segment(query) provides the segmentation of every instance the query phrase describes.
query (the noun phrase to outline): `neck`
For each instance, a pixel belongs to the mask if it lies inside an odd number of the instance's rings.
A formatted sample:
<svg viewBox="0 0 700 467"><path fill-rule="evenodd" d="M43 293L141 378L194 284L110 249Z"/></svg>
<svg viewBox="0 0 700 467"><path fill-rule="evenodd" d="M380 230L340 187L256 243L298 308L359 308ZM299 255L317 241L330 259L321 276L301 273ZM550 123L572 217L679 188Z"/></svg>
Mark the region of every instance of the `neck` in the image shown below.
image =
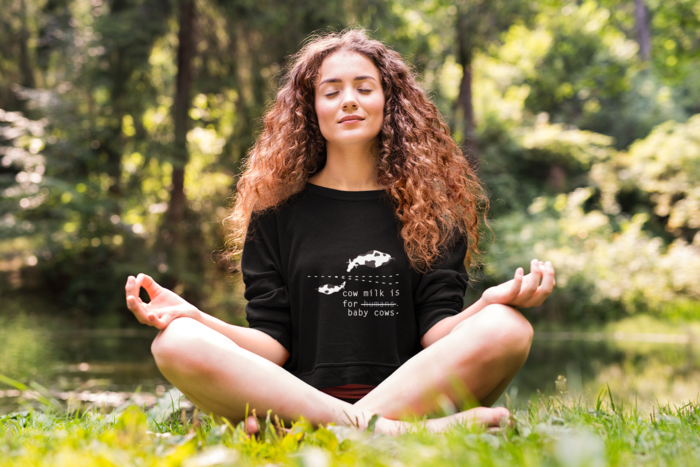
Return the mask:
<svg viewBox="0 0 700 467"><path fill-rule="evenodd" d="M375 152L372 142L363 144L339 146L328 142L326 146L327 154L327 160L323 169L308 179L311 183L329 188L346 191L356 191L377 190L382 188L378 185L378 176Z"/></svg>

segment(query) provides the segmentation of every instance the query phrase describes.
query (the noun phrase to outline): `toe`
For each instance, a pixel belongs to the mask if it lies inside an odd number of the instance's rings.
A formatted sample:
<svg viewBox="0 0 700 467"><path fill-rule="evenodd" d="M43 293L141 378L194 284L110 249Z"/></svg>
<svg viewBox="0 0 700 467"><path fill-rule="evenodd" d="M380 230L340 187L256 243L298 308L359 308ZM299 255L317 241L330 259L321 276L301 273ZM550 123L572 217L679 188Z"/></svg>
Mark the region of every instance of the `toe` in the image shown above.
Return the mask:
<svg viewBox="0 0 700 467"><path fill-rule="evenodd" d="M257 421L255 417L251 416L249 416L246 422L246 429L249 435L250 434L254 434L258 432L259 431Z"/></svg>
<svg viewBox="0 0 700 467"><path fill-rule="evenodd" d="M510 417L510 413L507 409L503 407L489 408L482 407L475 409L477 412L475 418L475 422L481 423L487 426L500 426L502 420L506 419L506 420Z"/></svg>

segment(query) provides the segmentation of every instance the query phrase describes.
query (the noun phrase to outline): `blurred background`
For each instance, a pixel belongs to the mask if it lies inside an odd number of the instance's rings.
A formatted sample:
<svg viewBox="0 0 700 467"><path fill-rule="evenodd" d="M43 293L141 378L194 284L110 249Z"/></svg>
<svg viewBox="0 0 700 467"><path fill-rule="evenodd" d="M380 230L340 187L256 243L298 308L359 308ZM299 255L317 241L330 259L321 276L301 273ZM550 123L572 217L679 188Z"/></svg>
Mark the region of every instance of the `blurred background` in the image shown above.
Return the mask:
<svg viewBox="0 0 700 467"><path fill-rule="evenodd" d="M508 279L533 258L552 261L557 271L557 289L542 307L524 311L537 330L530 360L507 391L510 405L560 390L593 397L607 384L622 397L679 402L697 398L700 372L695 335L700 329L700 147L700 2L694 0L525 1L521 0L303 0L0 0L0 373L23 381L36 380L67 401L113 405L136 392L160 394L170 387L154 366L148 347L156 332L139 324L125 306L123 286L128 275L146 272L208 313L245 326L242 280L216 259L223 246L222 219L226 216L240 163L260 129L260 119L271 100L288 56L298 50L309 34L358 25L402 54L418 73L423 87L445 116L457 141L473 155L492 200L491 226L494 234L484 242L485 260L464 300L470 304L484 288ZM0 389L0 407L21 400L21 390Z"/></svg>

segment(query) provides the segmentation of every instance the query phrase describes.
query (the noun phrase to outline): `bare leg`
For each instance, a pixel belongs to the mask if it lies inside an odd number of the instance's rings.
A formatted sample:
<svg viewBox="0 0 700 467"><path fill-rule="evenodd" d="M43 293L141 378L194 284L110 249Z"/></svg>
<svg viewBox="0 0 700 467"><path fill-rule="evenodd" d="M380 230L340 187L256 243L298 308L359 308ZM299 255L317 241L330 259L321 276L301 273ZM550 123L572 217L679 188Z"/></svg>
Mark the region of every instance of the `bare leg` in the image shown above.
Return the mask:
<svg viewBox="0 0 700 467"><path fill-rule="evenodd" d="M438 411L438 394L444 394L457 406L464 404L471 395L476 403L489 406L495 402L524 363L528 355L533 335L532 325L516 310L504 305L491 305L457 325L449 334L422 351L407 362L366 396L355 404L356 408L378 413L391 419L397 419L409 415L422 415Z"/></svg>
<svg viewBox="0 0 700 467"><path fill-rule="evenodd" d="M362 429L366 428L374 412L368 411L330 396L310 386L273 363L240 347L228 338L192 319L181 318L175 320L157 336L152 345L152 350L157 364L164 376L204 412L236 422L244 418L247 404L259 414L265 414L270 409L286 422L302 416L314 424L331 423L357 426ZM430 421L428 428L433 431L442 431L451 423L464 420L474 420L487 424L498 424L491 415L484 417L472 415ZM411 426L407 423L383 418L377 423L376 430L383 433L396 434L404 431Z"/></svg>

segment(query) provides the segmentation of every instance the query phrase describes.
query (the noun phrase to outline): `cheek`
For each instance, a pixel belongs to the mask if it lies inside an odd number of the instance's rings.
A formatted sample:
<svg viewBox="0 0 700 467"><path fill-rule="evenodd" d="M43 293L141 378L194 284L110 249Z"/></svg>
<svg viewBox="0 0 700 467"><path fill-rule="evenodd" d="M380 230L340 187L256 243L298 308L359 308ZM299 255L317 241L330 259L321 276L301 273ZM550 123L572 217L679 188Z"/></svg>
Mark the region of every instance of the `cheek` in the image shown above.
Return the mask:
<svg viewBox="0 0 700 467"><path fill-rule="evenodd" d="M315 109L316 113L319 124L322 134L324 134L333 128L331 124L334 122L335 112L330 106L324 104L316 102Z"/></svg>
<svg viewBox="0 0 700 467"><path fill-rule="evenodd" d="M384 118L384 109L385 101L383 97L379 99L375 99L368 103L369 109L371 113L375 118L375 125L378 125L378 128L381 128Z"/></svg>

